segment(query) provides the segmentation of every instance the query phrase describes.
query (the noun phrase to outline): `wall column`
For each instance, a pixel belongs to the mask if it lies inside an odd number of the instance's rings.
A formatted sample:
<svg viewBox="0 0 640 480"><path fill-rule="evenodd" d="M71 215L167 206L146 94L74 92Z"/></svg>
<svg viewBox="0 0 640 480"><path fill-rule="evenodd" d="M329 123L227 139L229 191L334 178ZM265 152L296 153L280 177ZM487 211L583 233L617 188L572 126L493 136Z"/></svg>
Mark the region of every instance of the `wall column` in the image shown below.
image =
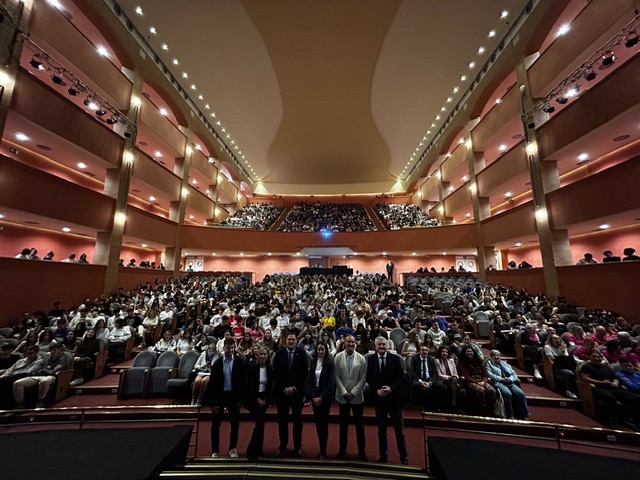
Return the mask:
<svg viewBox="0 0 640 480"><path fill-rule="evenodd" d="M536 132L532 125L530 120L524 119L525 136L527 143L526 147L533 197L534 213L541 253L545 283L546 295L552 299L556 299L560 294L558 275L556 266L571 264L570 246L567 231L559 231L554 229L549 218L546 200L546 193L558 187L559 183L558 169L553 162L544 162L544 153L538 150ZM534 104L529 86L528 73L522 58L516 66L517 81L520 89L522 109L523 113L531 110Z"/></svg>
<svg viewBox="0 0 640 480"><path fill-rule="evenodd" d="M105 195L115 199L115 204L111 229L106 232L98 232L96 240L94 263L106 265L103 293L110 294L118 287L119 262L126 222L130 181L137 156L137 151L135 147L136 137L135 127L138 119L144 80L140 70L135 70L129 107L126 116L134 127L131 136L125 138L118 168L108 169L105 180L104 189Z"/></svg>

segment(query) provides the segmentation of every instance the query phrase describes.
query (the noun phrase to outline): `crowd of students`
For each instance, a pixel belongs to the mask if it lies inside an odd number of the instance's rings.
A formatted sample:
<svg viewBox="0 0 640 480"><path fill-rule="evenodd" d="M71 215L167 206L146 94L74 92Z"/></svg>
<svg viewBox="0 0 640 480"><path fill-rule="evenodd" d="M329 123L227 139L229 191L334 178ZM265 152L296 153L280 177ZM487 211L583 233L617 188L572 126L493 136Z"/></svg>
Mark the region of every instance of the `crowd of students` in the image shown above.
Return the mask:
<svg viewBox="0 0 640 480"><path fill-rule="evenodd" d="M249 228L257 230L269 230L273 224L277 219L284 209L284 207L274 205L266 203L253 203L245 206L226 219L220 221L220 226L234 228Z"/></svg>
<svg viewBox="0 0 640 480"><path fill-rule="evenodd" d="M417 206L412 204L376 204L375 209L383 223L388 229L395 230L413 227L430 227L439 225L438 220L424 212Z"/></svg>
<svg viewBox="0 0 640 480"><path fill-rule="evenodd" d="M317 232L321 231L342 232L373 231L377 229L362 204L352 203L328 203L302 201L295 204L289 211L285 219L279 227L277 231L292 232Z"/></svg>

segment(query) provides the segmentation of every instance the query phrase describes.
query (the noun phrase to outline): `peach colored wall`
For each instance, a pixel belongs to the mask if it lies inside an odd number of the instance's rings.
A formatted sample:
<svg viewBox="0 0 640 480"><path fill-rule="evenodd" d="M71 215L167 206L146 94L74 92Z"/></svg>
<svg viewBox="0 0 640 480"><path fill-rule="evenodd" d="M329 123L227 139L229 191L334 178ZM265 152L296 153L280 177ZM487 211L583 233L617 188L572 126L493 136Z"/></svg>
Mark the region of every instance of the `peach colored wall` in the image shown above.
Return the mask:
<svg viewBox="0 0 640 480"><path fill-rule="evenodd" d="M512 286L518 289L523 287L527 289L530 293L534 293L545 290L545 285L543 272L542 268L533 268L529 269L509 270L492 271L486 273L486 282L493 284L501 284L505 286Z"/></svg>
<svg viewBox="0 0 640 480"><path fill-rule="evenodd" d="M6 258L0 258L0 290L2 294L2 307L0 311L0 326L11 326L17 318L24 312L31 312L41 309L47 312L52 308L53 302L60 300L66 307L79 304L84 298L99 296L102 292L105 270L105 266L52 262L45 262Z"/></svg>
<svg viewBox="0 0 640 480"><path fill-rule="evenodd" d="M600 263L603 258L602 252L609 249L617 256L623 257L623 250L628 247L633 247L640 253L640 223L632 226L610 230L604 230L587 235L576 237L570 239L573 263L576 263L587 252L592 253L595 259Z"/></svg>
<svg viewBox="0 0 640 480"><path fill-rule="evenodd" d="M534 267L542 267L542 262L541 253L539 249L539 244L530 246L510 249L500 251L501 254L502 268L507 270L507 265L510 260L514 260L518 264L525 260Z"/></svg>
<svg viewBox="0 0 640 480"><path fill-rule="evenodd" d="M61 261L70 254L75 252L78 257L81 253L87 253L88 261L92 261L95 244L95 239L70 234L60 233L17 225L4 223L0 232L0 256L7 257L15 257L24 248L30 248L34 247L38 250L38 254L41 258L50 251L55 252L54 260Z"/></svg>
<svg viewBox="0 0 640 480"><path fill-rule="evenodd" d="M140 269L123 267L119 269L117 281L118 287L128 291L134 288L139 284L143 285L148 282L153 284L156 279L163 282L173 277L173 271L163 270L158 270Z"/></svg>
<svg viewBox="0 0 640 480"><path fill-rule="evenodd" d="M328 265L342 264L353 268L354 272L369 273L386 273L385 266L389 258L395 265L394 272L394 281L400 281L400 274L414 272L420 267L434 267L439 271L443 266L447 271L450 266L455 264L455 256L450 255L444 256L436 255L427 257L404 257L390 256L384 257L356 256L348 258L338 257L331 257ZM245 258L231 257L211 257L204 257L204 271L249 271L255 273L255 281L260 281L268 274L276 272L299 272L299 268L308 266L308 257L274 256L250 257ZM184 256L181 262L184 266Z"/></svg>

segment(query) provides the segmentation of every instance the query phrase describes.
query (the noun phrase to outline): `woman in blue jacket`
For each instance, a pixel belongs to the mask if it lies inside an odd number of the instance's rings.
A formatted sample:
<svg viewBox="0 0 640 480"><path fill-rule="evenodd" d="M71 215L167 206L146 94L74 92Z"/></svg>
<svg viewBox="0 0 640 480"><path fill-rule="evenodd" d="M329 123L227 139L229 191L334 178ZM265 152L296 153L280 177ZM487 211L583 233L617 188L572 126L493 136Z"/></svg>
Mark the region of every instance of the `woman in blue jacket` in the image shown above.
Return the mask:
<svg viewBox="0 0 640 480"><path fill-rule="evenodd" d="M487 374L493 386L501 392L504 401L506 418L528 419L529 413L526 397L523 391L518 387L518 376L510 365L501 359L501 353L497 350L492 350L486 365Z"/></svg>

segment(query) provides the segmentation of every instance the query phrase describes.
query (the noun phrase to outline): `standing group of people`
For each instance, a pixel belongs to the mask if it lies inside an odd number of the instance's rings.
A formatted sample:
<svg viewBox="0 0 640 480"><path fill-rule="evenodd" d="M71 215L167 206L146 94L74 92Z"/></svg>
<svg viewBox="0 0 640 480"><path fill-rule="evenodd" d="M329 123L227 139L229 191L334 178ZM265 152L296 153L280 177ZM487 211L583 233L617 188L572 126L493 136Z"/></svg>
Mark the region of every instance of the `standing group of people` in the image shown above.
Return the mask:
<svg viewBox="0 0 640 480"><path fill-rule="evenodd" d="M312 356L299 346L297 336L292 332L286 336L285 346L276 351L271 360L269 350L265 347L260 348L257 355L248 360L236 350L234 338L224 340L224 353L214 363L203 401L212 411L211 443L213 457L218 457L220 449L220 427L225 410L230 422L229 457L238 458L239 413L242 405L251 412L255 426L245 454L253 461L263 454L266 412L270 399L274 399L277 410L279 445L275 455L284 456L289 445L289 420L293 424L292 433L294 456L302 456L303 409L305 398L311 403L319 446L318 459L326 459L329 434L329 413L334 400L338 403L340 428L338 458L345 457L348 441L348 427L352 416L355 427L359 460L367 460L363 415L365 384L371 393L378 428L379 462L387 462L387 424L390 419L395 432L397 448L401 463L408 464L402 407L405 384L405 375L402 357L387 352L387 339L381 336L375 339L375 353L366 358L356 351L356 341L353 335L344 336L344 349L333 358L326 343L320 340Z"/></svg>

